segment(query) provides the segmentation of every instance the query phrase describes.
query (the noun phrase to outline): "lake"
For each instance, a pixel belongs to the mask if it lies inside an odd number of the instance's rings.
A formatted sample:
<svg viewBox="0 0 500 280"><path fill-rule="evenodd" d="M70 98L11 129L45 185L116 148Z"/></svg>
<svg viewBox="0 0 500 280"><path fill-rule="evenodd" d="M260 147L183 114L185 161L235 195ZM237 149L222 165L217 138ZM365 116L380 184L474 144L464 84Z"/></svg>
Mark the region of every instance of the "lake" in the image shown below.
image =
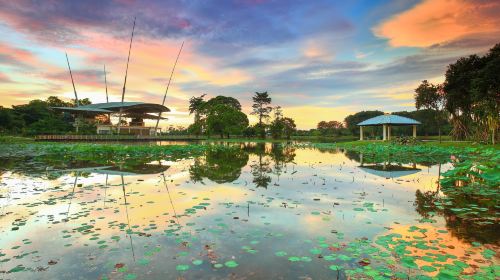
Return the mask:
<svg viewBox="0 0 500 280"><path fill-rule="evenodd" d="M441 191L438 181L440 174L454 167L449 158L412 162L397 156L381 161L372 156L340 149L320 149L306 145L293 145L262 143L230 143L231 149L218 149L193 157L170 157L157 160L105 161L95 162L31 156L3 158L0 167L0 278L8 279L300 279L428 279L435 276L444 279L496 277L499 262L495 254L499 241L496 205L482 201L465 201L458 197L451 198ZM474 219L462 216L464 202L476 215Z"/></svg>

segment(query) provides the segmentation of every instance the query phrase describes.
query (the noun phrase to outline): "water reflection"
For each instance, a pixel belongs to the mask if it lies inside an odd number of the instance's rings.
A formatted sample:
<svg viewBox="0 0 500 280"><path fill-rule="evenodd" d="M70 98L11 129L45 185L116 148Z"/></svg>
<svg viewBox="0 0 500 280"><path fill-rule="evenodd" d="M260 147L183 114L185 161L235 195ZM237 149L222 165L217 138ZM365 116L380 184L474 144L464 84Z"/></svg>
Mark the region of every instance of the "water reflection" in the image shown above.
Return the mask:
<svg viewBox="0 0 500 280"><path fill-rule="evenodd" d="M474 203L478 208L486 208L482 221L488 216L495 218L491 202L469 200L443 192L436 183L440 172L452 168L451 164L427 164L433 160L422 158L418 161L381 158L338 150L330 151L267 143L230 143L228 148L213 149L198 157L151 161L146 159L118 163L111 161L102 162L37 159L27 166L21 161L2 165L0 193L9 199L3 200L0 218L0 271L7 279L102 278L124 279L145 278L193 279L229 277L255 279L295 278L299 275L316 279L350 279L366 278L372 273L387 278L384 273L408 272L408 268L401 265L401 257L392 257L402 246L414 256L424 257L430 252L442 266L454 264L452 259L438 260L452 254L470 265L466 273L475 273L479 266L491 264L492 260L482 258L483 245L477 247L468 242L478 240L493 249L498 239L493 230L497 226L478 223L475 219L465 219L451 209ZM393 251L383 249L388 236L394 240L387 244ZM425 272L411 269L409 277ZM42 175L31 176L34 169Z"/></svg>

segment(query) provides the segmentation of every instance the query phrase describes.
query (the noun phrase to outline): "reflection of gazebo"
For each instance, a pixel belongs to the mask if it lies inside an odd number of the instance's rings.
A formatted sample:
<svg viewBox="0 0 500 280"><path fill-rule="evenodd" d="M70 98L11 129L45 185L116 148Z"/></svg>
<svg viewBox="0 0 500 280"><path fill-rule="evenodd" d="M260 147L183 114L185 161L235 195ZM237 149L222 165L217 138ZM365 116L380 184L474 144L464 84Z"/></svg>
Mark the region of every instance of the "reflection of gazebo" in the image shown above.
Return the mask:
<svg viewBox="0 0 500 280"><path fill-rule="evenodd" d="M360 166L359 168L364 171L373 175L386 178L396 178L405 176L417 173L422 170L415 167L417 166L411 167L407 167L398 165L384 164L376 164L374 165L370 165Z"/></svg>
<svg viewBox="0 0 500 280"><path fill-rule="evenodd" d="M416 137L416 125L422 124L415 120L408 118L396 115L388 114L384 114L364 121L357 124L360 128L360 140L363 140L363 126L383 126L383 140L390 140L391 132L391 126L400 126L413 125L413 137Z"/></svg>

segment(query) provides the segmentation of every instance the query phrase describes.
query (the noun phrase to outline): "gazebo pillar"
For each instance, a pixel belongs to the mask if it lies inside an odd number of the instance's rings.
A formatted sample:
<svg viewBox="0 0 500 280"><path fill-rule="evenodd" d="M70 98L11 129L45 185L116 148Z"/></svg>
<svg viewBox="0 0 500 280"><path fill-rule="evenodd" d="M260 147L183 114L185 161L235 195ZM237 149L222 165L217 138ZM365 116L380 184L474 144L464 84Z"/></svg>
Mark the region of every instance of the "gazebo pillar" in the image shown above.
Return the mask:
<svg viewBox="0 0 500 280"><path fill-rule="evenodd" d="M416 130L416 125L413 125L413 136L415 139L417 135Z"/></svg>
<svg viewBox="0 0 500 280"><path fill-rule="evenodd" d="M385 124L383 124L383 139L384 141L387 140L387 134L386 136L387 132L387 125Z"/></svg>
<svg viewBox="0 0 500 280"><path fill-rule="evenodd" d="M363 141L363 126L360 126L360 141Z"/></svg>
<svg viewBox="0 0 500 280"><path fill-rule="evenodd" d="M391 127L392 126L388 125L388 129L387 134L388 132L387 139L388 140L392 139L391 138Z"/></svg>

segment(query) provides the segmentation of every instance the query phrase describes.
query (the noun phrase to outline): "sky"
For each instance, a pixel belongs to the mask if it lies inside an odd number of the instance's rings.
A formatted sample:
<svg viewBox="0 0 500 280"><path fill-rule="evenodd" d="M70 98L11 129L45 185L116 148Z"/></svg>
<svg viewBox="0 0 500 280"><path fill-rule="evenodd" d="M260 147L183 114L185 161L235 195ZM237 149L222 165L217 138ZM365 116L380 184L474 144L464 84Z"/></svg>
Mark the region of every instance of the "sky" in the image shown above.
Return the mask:
<svg viewBox="0 0 500 280"><path fill-rule="evenodd" d="M0 0L0 106L8 107L53 96L68 100L74 96L65 56L65 51L69 57L79 98L88 98L94 103L105 102L104 64L106 68L110 101L120 101L133 21L136 16L136 25L128 73L125 101L161 103L175 58L183 41L184 45L166 100L166 106L172 109L162 127L177 125L187 126L193 121L187 110L190 97L205 94L209 97L223 95L237 98L242 104L244 113L251 113L252 94L266 90L272 98L272 104L282 106L285 116L294 118L299 129L313 129L319 121L342 120L349 114L364 110L380 110L386 112L414 110L414 90L423 79L438 83L443 81L446 67L460 57L476 53L483 54L500 41L500 0L441 0L291 1L252 0L214 1L201 0L171 1L156 0L144 1L125 0L55 1ZM255 116L250 116L250 122L256 122Z"/></svg>

